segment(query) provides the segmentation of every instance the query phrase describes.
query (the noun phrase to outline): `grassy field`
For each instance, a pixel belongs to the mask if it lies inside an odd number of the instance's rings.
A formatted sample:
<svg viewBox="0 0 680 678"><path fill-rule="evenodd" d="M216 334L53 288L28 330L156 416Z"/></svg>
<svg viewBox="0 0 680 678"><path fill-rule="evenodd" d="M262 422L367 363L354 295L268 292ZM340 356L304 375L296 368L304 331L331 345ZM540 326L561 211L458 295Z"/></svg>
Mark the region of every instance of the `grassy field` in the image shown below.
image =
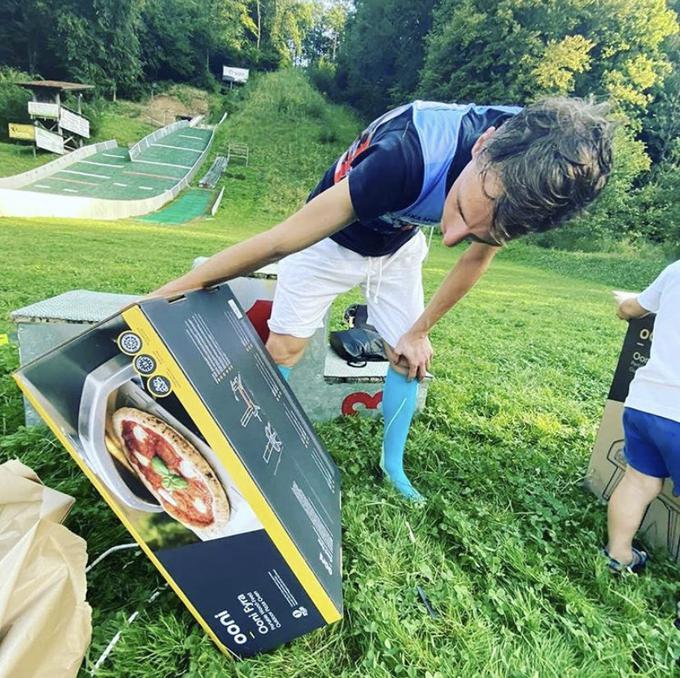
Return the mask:
<svg viewBox="0 0 680 678"><path fill-rule="evenodd" d="M415 422L406 457L415 484L430 498L424 510L413 509L373 479L382 431L379 422L355 417L319 426L319 434L342 470L343 496L345 617L342 623L307 636L271 654L235 664L221 656L174 595L166 591L149 607L144 602L162 580L145 558L127 553L115 555L89 578L89 598L94 610L94 637L88 661L96 659L132 610L143 609L97 675L114 677L237 676L257 678L304 677L602 676L669 676L679 669L680 635L672 626L679 570L657 552L649 576L612 580L597 554L605 535L605 511L581 485L625 328L613 315L611 288L640 288L665 265L661 259L557 253L518 244L501 253L485 278L433 332L435 377L425 413ZM186 270L194 256L213 252L275 222L303 200L314 181L362 125L348 111L329 106L296 75L283 73L261 79L220 131L215 152L231 140L250 144L250 167L232 166L225 180L226 196L216 218L173 228L131 222L3 221L1 230L0 333L11 330L7 315L12 308L73 288L141 293ZM16 456L36 469L45 482L78 498L67 525L88 540L90 557L130 538L46 429L22 429L21 399L8 374L18 363L14 346L0 347L0 461ZM425 268L426 292L431 293L460 254L435 242ZM432 620L416 597L415 586L424 588L439 616Z"/></svg>

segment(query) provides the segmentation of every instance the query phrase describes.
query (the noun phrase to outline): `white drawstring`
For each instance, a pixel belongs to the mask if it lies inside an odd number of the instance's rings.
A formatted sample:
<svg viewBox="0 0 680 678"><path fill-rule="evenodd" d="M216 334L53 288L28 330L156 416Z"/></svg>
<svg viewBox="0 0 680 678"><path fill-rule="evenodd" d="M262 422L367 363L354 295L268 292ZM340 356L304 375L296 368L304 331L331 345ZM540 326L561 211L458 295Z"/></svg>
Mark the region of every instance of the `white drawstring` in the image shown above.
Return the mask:
<svg viewBox="0 0 680 678"><path fill-rule="evenodd" d="M368 261L366 283L366 299L370 301L371 295L371 281L374 263L376 259L379 261L378 276L378 280L374 290L373 299L374 304L378 302L379 294L380 289L383 277L383 265L385 257L381 256L382 257L368 257Z"/></svg>
<svg viewBox="0 0 680 678"><path fill-rule="evenodd" d="M367 273L366 282L366 297L367 301L370 300L370 288L372 268L372 258L368 257Z"/></svg>
<svg viewBox="0 0 680 678"><path fill-rule="evenodd" d="M380 289L383 277L383 267L384 257L379 257L379 265L378 282L375 291L374 299L374 303L377 303Z"/></svg>

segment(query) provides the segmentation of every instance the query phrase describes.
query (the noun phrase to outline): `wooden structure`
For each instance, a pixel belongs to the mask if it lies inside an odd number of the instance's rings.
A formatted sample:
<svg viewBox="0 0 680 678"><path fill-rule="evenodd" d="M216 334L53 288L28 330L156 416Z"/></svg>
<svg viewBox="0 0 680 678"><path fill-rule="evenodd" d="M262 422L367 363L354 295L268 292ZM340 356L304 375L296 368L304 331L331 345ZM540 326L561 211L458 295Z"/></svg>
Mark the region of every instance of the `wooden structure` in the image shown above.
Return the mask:
<svg viewBox="0 0 680 678"><path fill-rule="evenodd" d="M89 121L82 114L82 95L84 91L94 89L92 85L59 81L46 80L20 82L16 84L30 91L32 98L28 105L28 112L33 121L35 146L59 154L63 154L83 146L84 140L90 137ZM77 93L76 110L71 110L64 105L62 99L66 93ZM25 136L17 136L14 138L26 138L25 131L19 130Z"/></svg>

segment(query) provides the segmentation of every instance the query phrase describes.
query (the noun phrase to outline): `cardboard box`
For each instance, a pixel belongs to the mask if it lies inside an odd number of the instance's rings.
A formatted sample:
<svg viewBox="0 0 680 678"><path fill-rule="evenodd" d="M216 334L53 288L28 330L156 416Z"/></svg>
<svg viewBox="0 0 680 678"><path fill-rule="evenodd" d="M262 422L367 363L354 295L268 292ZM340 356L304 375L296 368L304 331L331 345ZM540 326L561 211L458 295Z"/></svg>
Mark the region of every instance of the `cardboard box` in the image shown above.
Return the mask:
<svg viewBox="0 0 680 678"><path fill-rule="evenodd" d="M654 315L649 315L644 318L631 320L628 327L590 462L586 484L597 496L607 502L625 472L624 439L622 420L624 405L635 371L648 361L653 337ZM650 506L646 513L638 536L649 545L667 549L672 559L680 563L680 497L673 496L671 480L666 480L662 494Z"/></svg>
<svg viewBox="0 0 680 678"><path fill-rule="evenodd" d="M21 389L218 647L237 656L251 656L342 618L340 503L340 481L338 471L227 284L194 292L171 302L161 299L141 301L21 368L15 375Z"/></svg>

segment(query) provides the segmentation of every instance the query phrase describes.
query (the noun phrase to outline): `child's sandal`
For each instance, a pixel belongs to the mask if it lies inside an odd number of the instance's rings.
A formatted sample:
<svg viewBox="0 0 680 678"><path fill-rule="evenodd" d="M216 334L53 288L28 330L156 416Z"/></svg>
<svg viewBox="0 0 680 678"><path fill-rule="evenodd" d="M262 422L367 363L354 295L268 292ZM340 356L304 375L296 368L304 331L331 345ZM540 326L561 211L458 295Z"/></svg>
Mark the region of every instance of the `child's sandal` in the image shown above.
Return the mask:
<svg viewBox="0 0 680 678"><path fill-rule="evenodd" d="M610 571L614 574L641 574L644 570L649 559L648 553L632 547L633 559L629 564L624 564L617 560L611 557L606 548L601 551L607 560L607 565Z"/></svg>

